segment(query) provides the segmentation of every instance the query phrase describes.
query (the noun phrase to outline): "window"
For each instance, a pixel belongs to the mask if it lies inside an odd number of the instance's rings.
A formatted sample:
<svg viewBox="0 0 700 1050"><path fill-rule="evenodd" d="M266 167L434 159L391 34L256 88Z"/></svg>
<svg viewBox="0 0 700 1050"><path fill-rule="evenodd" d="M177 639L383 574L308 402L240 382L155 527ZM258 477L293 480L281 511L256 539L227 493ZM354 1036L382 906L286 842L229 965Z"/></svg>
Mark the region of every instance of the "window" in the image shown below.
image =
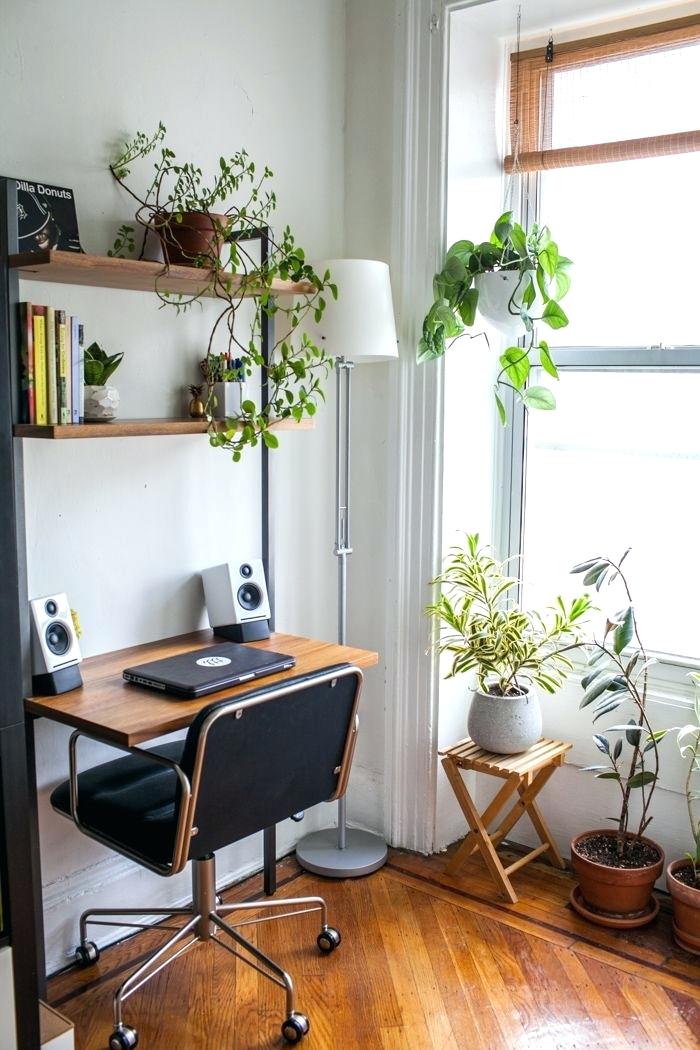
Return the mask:
<svg viewBox="0 0 700 1050"><path fill-rule="evenodd" d="M523 552L524 599L528 603L575 592L581 583L568 575L571 564L598 553L613 556L633 547L628 568L647 647L685 662L700 657L700 635L695 608L700 587L695 507L700 493L700 351L699 270L694 261L700 237L697 196L700 179L700 97L695 70L700 56L700 22L685 21L632 34L567 45L550 65L541 52L522 56L520 71L512 74L511 111L513 152L505 167L522 171L524 201L550 227L562 251L574 260L572 288L564 303L570 326L546 335L561 371L559 383L533 371L532 383L551 384L558 402L555 412L533 412L513 434L521 434L515 478L516 498L508 527L512 548Z"/></svg>

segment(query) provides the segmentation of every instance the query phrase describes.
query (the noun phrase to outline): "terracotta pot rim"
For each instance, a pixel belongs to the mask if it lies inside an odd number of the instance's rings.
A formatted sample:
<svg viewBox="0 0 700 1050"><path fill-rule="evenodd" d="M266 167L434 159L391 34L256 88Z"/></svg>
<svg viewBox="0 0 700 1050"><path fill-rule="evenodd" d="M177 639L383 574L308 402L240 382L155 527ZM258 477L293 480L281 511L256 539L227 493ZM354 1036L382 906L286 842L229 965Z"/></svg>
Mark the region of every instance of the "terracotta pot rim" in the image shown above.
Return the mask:
<svg viewBox="0 0 700 1050"><path fill-rule="evenodd" d="M576 859L581 863L589 865L595 870L617 874L621 873L628 876L637 873L651 872L658 867L659 873L663 870L665 862L665 855L661 846L653 840L645 836L640 836L640 841L654 848L659 854L658 860L641 867L624 868L603 864L579 853L576 847L581 840L598 835L603 835L607 837L615 837L617 833L606 827L605 829L591 829L581 833L571 840L571 851L576 853ZM624 838L629 839L637 837L631 832L627 832Z"/></svg>
<svg viewBox="0 0 700 1050"><path fill-rule="evenodd" d="M198 218L204 219L210 222L214 219L225 226L230 220L230 216L224 214L194 210L190 211L182 211L183 217ZM155 213L152 218L156 221L162 217L163 221L162 226L171 221L173 213L172 211L163 210Z"/></svg>
<svg viewBox="0 0 700 1050"><path fill-rule="evenodd" d="M700 899L700 888L687 885L679 880L676 875L677 872L691 867L691 862L686 858L677 858L669 863L666 869L667 879L674 878L674 883L681 887L685 890L692 894L697 894Z"/></svg>

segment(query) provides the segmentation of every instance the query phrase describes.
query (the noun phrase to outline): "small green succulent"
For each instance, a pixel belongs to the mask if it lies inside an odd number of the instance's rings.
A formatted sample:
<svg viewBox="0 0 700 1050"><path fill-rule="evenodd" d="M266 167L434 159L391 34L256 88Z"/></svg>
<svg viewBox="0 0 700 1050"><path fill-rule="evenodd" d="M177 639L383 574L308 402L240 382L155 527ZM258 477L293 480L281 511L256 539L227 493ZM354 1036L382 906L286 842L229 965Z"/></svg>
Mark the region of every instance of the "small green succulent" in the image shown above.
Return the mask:
<svg viewBox="0 0 700 1050"><path fill-rule="evenodd" d="M109 379L119 366L123 358L123 352L108 356L95 341L85 350L84 359L84 372L85 384L93 386L105 386Z"/></svg>

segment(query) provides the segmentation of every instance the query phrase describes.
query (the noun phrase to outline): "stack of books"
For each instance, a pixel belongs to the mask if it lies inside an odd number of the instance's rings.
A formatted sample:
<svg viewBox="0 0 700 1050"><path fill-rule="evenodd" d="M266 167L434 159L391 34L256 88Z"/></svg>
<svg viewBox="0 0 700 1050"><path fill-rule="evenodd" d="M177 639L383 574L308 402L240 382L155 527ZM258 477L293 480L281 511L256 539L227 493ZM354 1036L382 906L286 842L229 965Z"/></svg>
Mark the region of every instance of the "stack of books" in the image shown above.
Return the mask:
<svg viewBox="0 0 700 1050"><path fill-rule="evenodd" d="M83 341L83 325L77 317L67 315L64 310L24 302L20 304L21 328L21 345L22 422L40 425L63 425L82 422L84 414Z"/></svg>

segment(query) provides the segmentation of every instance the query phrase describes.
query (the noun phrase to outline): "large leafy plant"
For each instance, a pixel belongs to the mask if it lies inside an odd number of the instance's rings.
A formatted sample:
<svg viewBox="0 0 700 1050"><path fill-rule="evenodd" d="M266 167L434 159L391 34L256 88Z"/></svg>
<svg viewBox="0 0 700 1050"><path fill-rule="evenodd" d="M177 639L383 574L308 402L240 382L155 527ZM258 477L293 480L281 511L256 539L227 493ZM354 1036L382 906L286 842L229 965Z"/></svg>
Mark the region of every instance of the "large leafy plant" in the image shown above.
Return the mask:
<svg viewBox="0 0 700 1050"><path fill-rule="evenodd" d="M323 399L322 383L332 367L332 359L304 333L304 321L311 315L318 323L326 306L326 295L338 296L329 272L317 275L287 225L278 238L270 227L277 201L269 183L273 174L267 166L260 173L244 149L218 160L216 175L206 180L202 168L190 162L180 162L165 141L166 129L162 122L153 136L138 132L109 167L113 176L137 204L135 219L143 234L138 258L142 258L149 233L167 241L169 230L186 221L187 215L196 212L206 215L214 232L210 248L190 261L203 271L200 289L187 295L168 292L168 266L156 283L156 291L163 303L181 312L210 297L221 305L208 339L207 356L212 356L214 340L223 335L226 359L240 359L246 375L260 374L267 389L267 402L264 406L252 397L242 402L242 416L214 424L209 404L210 444L229 450L236 462L245 448L263 442L271 449L279 444L271 428L276 419L301 419L315 414L319 399ZM271 294L276 278L305 283L309 293L281 303ZM136 251L135 227L122 225L110 254L123 257ZM276 339L267 362L263 357L260 342L263 324L272 316L278 319ZM254 292L253 318L243 338L234 323L241 304ZM142 191L131 182L132 167L154 154L156 159ZM268 231L268 253L263 257L249 239L263 229Z"/></svg>
<svg viewBox="0 0 700 1050"><path fill-rule="evenodd" d="M591 604L588 595L583 595L566 604L560 596L544 614L520 609L517 601L518 579L507 574L507 563L497 561L489 548L479 546L479 535L466 535L466 546L452 548L443 572L435 581L441 588L440 597L427 610L436 622L446 628L438 643L439 652L452 654L452 666L448 677L475 669L480 691L502 696L524 693L532 681L550 694L562 685L573 666L565 650L575 647L582 635L582 624Z"/></svg>
<svg viewBox="0 0 700 1050"><path fill-rule="evenodd" d="M435 275L433 283L434 301L425 318L416 358L421 362L442 356L451 342L463 335L475 323L479 302L478 276L496 271L511 272L517 275L508 304L509 312L522 324L525 346L509 346L500 357L501 369L496 380L494 392L499 415L504 426L507 421L503 390L510 388L526 408L553 409L556 403L553 393L547 387L526 385L532 366L536 361L554 378L559 378L546 341L536 338L536 325L540 322L556 330L568 325L568 317L559 303L569 290L571 260L561 255L548 227L534 224L527 230L514 220L512 210L499 217L488 241L477 243L467 240L456 241L448 250L442 270Z"/></svg>
<svg viewBox="0 0 700 1050"><path fill-rule="evenodd" d="M700 889L700 814L695 810L700 797L700 691L696 691L693 710L694 720L678 730L677 741L682 757L688 761L685 789L687 808L693 850L685 854L691 863L695 887ZM695 673L690 677L694 679L696 686L700 686L700 674Z"/></svg>
<svg viewBox="0 0 700 1050"><path fill-rule="evenodd" d="M644 833L652 819L649 811L659 772L659 744L667 730L654 731L647 713L649 668L656 662L647 653L641 639L629 584L622 566L629 552L625 552L616 562L606 557L595 557L575 566L571 572L583 575L583 584L597 589L617 583L622 589L625 601L620 611L606 617L602 636L586 643L587 667L581 683L583 690L579 708L592 707L594 723L624 705L633 709L627 722L615 724L593 736L594 743L607 760L606 764L584 767L598 778L615 782L620 790L620 812L615 818L618 856L623 857ZM637 829L630 833L632 795L638 795L640 809Z"/></svg>

